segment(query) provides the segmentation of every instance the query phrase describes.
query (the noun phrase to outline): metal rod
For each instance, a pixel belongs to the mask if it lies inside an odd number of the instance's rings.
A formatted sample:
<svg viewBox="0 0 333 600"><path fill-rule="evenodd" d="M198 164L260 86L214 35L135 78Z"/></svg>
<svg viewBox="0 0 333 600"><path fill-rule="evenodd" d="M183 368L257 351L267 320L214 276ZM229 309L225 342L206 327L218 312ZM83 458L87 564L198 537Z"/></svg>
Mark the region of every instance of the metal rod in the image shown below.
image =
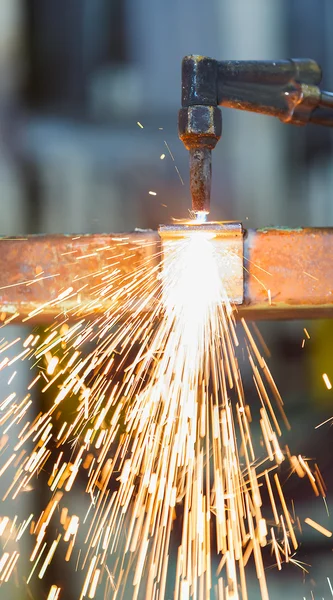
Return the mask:
<svg viewBox="0 0 333 600"><path fill-rule="evenodd" d="M135 272L144 264L158 265L160 260L160 239L157 232L145 231L126 234L88 235L74 236L28 236L24 238L0 238L0 318L3 323L9 322L15 314L14 323L25 321L29 325L38 322L50 322L62 311L70 311L77 305L79 293L81 307L92 305L96 300L95 287L101 283L108 263L116 264L121 277ZM244 233L244 303L237 307L237 316L244 316L253 319L289 319L333 317L333 228L278 229L249 230ZM91 318L102 313L108 308L106 300L101 299L91 311ZM74 289L63 301L52 304L64 291ZM43 312L32 316L26 321L27 317L43 304Z"/></svg>

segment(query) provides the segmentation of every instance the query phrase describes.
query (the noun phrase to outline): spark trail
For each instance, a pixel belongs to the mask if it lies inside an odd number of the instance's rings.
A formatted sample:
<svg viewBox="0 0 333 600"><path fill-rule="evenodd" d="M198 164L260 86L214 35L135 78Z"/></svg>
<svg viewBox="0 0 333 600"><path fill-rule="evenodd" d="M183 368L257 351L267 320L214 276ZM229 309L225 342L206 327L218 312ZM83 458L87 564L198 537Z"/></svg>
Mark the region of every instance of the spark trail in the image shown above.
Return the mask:
<svg viewBox="0 0 333 600"><path fill-rule="evenodd" d="M252 369L253 387L257 400L251 408L246 401L236 350L239 343L234 310L221 283L219 259L210 236L199 232L181 240L172 240L166 244L162 270L149 259L131 275L119 275L117 253L103 273L102 283L95 285L96 304L108 300L108 311L93 322L79 304L73 309L74 323L62 314L43 336L30 334L26 339L0 343L0 369L9 391L15 384L16 360L30 361L34 373L24 398L6 391L0 404L1 450L0 476L12 472L12 481L2 498L12 500L14 512L17 496L30 489L40 472L48 472L49 496L42 512L20 521L16 514L1 516L0 533L5 538L10 534L17 545L23 536L32 535L34 539L27 582L36 577L42 579L55 556L61 557L84 575L80 598L93 598L102 584L111 599L163 600L170 596L170 580L175 600L203 600L214 595L220 600L247 600L247 563L254 562L262 600L268 599L263 548L268 545L279 570L284 562L292 561L298 545L295 532L298 520L290 511L282 489L278 468L285 459L300 478L307 476L316 495L326 495L319 469L300 456L293 456L279 444L283 423L288 426L279 392L249 326L242 320L245 352ZM0 583L7 581L19 564L20 552L4 549L0 561ZM71 489L85 480L87 511L84 519L71 511ZM35 416L31 394L37 389L45 394L45 409ZM252 411L260 425L262 445L258 445L251 434ZM52 584L48 597L61 599L61 587ZM175 547L177 556L175 571L169 563ZM72 287L61 294L54 304L73 293ZM13 344L18 352L12 359L6 355ZM264 507L263 498L270 500Z"/></svg>

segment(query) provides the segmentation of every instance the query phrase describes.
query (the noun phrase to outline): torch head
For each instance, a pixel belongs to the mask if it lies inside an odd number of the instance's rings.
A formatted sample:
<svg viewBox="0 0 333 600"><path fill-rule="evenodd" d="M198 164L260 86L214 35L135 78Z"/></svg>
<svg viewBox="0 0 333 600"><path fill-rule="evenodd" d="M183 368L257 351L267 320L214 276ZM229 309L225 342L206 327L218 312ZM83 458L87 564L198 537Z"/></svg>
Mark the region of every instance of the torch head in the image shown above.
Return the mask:
<svg viewBox="0 0 333 600"><path fill-rule="evenodd" d="M179 136L190 153L190 187L192 198L192 211L196 214L209 214L210 210L211 176L211 151L216 145L222 134L222 117L221 112L217 105L217 62L212 59L198 56L190 56L184 58L182 65L182 107L179 112L178 123L178 130Z"/></svg>

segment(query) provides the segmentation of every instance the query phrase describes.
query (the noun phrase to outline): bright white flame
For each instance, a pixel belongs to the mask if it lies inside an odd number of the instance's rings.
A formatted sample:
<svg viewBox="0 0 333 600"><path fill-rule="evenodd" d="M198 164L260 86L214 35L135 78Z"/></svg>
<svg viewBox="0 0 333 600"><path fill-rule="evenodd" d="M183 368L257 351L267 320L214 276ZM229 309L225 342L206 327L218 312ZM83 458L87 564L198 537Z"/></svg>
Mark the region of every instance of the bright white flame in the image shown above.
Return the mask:
<svg viewBox="0 0 333 600"><path fill-rule="evenodd" d="M208 213L204 211L200 211L196 213L195 223L200 224L205 223L207 220Z"/></svg>
<svg viewBox="0 0 333 600"><path fill-rule="evenodd" d="M178 241L172 240L165 246L164 283L164 300L167 315L181 319L184 329L189 329L189 335L197 339L198 329L203 327L213 307L224 301L228 301L221 284L221 278L219 272L219 263L212 240L214 234L206 232L193 232L186 238Z"/></svg>

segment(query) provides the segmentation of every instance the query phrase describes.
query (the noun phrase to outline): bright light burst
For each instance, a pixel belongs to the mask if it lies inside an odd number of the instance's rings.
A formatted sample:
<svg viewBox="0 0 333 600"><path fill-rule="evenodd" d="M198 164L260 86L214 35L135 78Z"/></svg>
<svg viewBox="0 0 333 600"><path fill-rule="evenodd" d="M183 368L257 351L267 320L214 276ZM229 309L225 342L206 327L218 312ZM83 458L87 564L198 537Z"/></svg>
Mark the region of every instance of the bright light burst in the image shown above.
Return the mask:
<svg viewBox="0 0 333 600"><path fill-rule="evenodd" d="M94 598L98 586L104 585L109 599L164 600L174 594L174 600L203 600L215 594L219 600L247 600L247 562L254 562L262 599L268 599L262 548L269 546L279 570L284 561L295 562L297 517L288 509L277 469L286 458L299 477L307 476L317 496L326 494L319 469L300 456L293 456L280 446L281 420L288 426L279 392L248 325L242 320L245 353L251 366L256 400L250 408L245 397L236 350L239 344L234 311L221 284L221 258L210 235L198 231L184 239L165 240L162 269L150 258L127 276L119 275L117 253L109 259L100 284L94 285L93 274L90 282L96 298L90 309L107 300L108 310L93 322L80 307L79 298L72 315L61 315L42 337L32 332L25 340L0 341L0 365L7 388L0 405L1 449L0 476L10 471L13 480L2 496L12 500L12 514L1 516L0 535L15 541L12 552L4 547L0 562L0 582L7 582L20 563L19 543L23 536L34 536L27 581L43 577L55 555L72 564L72 569L83 574L80 598ZM22 522L15 513L15 501L43 473L48 473L49 496L41 513L28 515ZM13 391L18 360L29 361L33 374L23 399ZM74 484L85 487L86 513L83 517L74 511L70 496ZM37 388L45 394L45 409L36 416L31 395ZM258 448L251 434L252 412L260 424L262 443ZM61 587L52 584L48 599L61 598ZM172 553L177 555L175 570L170 563ZM7 356L8 349L17 348L14 358ZM61 307L64 291L54 302ZM274 402L281 416L275 415ZM263 509L263 498L270 500Z"/></svg>

